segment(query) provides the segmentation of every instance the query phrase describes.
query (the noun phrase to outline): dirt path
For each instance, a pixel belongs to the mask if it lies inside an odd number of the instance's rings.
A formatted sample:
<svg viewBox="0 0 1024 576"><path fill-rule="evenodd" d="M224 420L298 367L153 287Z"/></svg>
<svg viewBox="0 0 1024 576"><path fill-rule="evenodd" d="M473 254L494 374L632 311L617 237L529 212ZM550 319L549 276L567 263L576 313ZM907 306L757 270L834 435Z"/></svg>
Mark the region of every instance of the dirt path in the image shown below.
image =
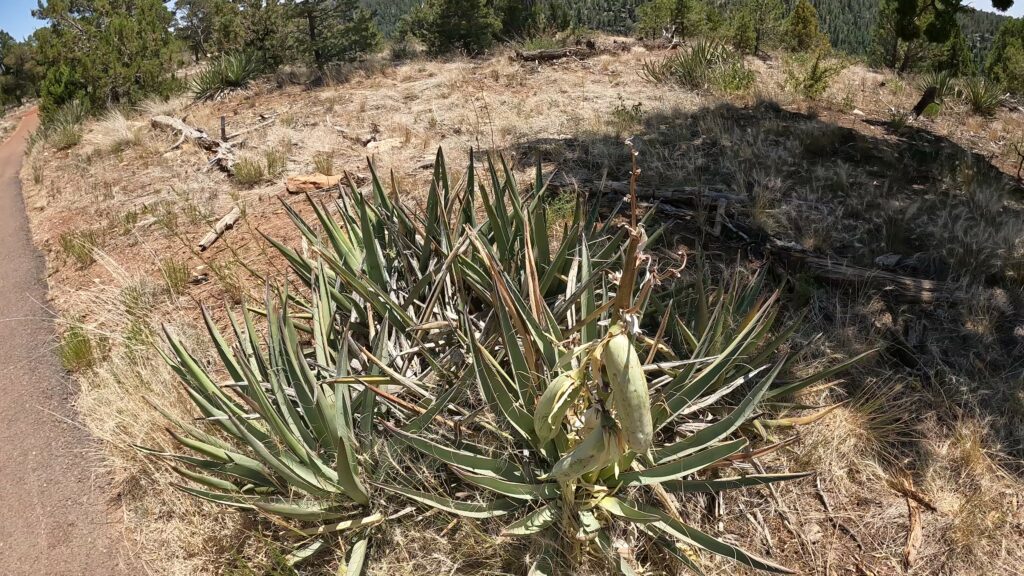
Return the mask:
<svg viewBox="0 0 1024 576"><path fill-rule="evenodd" d="M116 511L111 508L104 483L95 469L97 459L88 434L75 421L72 386L55 356L54 324L46 311L46 291L43 259L32 245L18 177L28 133L39 123L34 110L27 114L11 137L0 146L0 284L0 574L7 576L110 576L142 573L127 569L129 554L124 544Z"/></svg>

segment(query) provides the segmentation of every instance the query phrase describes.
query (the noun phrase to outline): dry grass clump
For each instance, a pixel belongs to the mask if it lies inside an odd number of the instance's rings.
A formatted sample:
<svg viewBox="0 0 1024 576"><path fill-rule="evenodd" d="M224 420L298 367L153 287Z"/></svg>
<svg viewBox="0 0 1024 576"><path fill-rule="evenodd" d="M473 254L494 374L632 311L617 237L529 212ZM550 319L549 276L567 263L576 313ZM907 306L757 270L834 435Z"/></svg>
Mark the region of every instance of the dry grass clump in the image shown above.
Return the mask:
<svg viewBox="0 0 1024 576"><path fill-rule="evenodd" d="M82 230L66 232L59 237L58 242L60 248L64 255L72 260L81 268L87 267L95 261L94 250L102 245L102 237L101 232L94 229L84 229Z"/></svg>
<svg viewBox="0 0 1024 576"><path fill-rule="evenodd" d="M122 111L114 109L109 111L98 121L91 124L83 139L85 144L101 152L117 153L129 147L140 144L143 140L146 128L145 123L129 120Z"/></svg>

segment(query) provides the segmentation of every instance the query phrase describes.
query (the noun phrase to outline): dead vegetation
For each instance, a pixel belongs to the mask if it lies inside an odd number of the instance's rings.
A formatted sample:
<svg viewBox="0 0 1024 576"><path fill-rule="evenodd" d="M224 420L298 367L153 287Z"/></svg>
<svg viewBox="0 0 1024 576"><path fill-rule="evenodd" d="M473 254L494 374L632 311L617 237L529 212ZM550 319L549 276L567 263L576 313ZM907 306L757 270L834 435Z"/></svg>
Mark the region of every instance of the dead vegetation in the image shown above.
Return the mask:
<svg viewBox="0 0 1024 576"><path fill-rule="evenodd" d="M95 363L81 366L79 408L86 424L104 442L106 462L118 479L135 549L158 574L228 574L243 556L255 568L274 563L259 523L168 490L173 474L140 457L129 445L168 446L160 418L145 401L147 396L187 417L190 408L150 340L156 326L169 321L186 340L199 324L195 303L238 302L263 290L244 265L283 279L285 267L270 256L259 232L299 245L276 197L283 194L282 176L310 173L365 175L368 155L405 191L424 190L438 145L454 157L470 148L508 153L524 183L537 156L562 185L553 206L578 193L617 200L614 183L625 181L629 163L622 140L630 136L641 151L641 193L685 188L687 199L657 198L681 248L705 251L728 270L769 266L786 286L789 314L806 316L799 338L808 343L808 357L840 360L880 346L882 352L843 381L803 395L807 406L843 405L801 429L799 441L765 458L795 469L819 471L815 480L737 492L719 500L688 498L685 512L703 525L760 545L760 552L809 574L1014 574L1024 572L1024 375L1019 360L1024 350L1024 191L1014 182L1020 159L1006 143L1024 134L1024 115L999 108L992 119L975 117L964 104L949 103L936 118L890 123L890 110L909 110L920 94L901 80L854 67L846 68L814 102L789 92L783 62L747 61L759 79L749 91L723 98L640 80L640 63L666 54L634 50L538 64L503 56L490 60L413 61L348 74L346 84L313 90L259 85L210 103L158 102L86 125L82 144L61 153L43 145L34 149L22 174L34 237L51 254L49 283L56 305L81 333L106 342ZM486 523L453 528L438 514L386 533L375 569L378 574L493 573L520 570L532 552L496 539ZM953 287L963 298L944 301L902 301L886 284L823 278L804 266L785 266L770 254L770 239L793 245L825 260ZM147 126L158 115L175 117L208 134L219 134L219 116L226 115L230 133L257 127L236 140L235 181L208 166L209 151ZM239 217L204 253L196 247L200 239L236 209ZM735 565L707 561L707 574L737 574ZM238 178L243 161L259 166L256 176Z"/></svg>

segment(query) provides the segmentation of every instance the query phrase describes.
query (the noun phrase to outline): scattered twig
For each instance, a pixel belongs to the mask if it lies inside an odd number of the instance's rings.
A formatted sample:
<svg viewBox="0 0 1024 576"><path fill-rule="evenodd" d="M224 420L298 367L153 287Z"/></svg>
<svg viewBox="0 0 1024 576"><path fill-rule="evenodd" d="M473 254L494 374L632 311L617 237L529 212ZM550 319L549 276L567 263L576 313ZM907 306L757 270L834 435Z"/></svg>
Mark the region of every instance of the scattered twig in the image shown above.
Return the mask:
<svg viewBox="0 0 1024 576"><path fill-rule="evenodd" d="M907 496L906 501L908 510L909 520L907 539L903 554L905 567L909 570L916 562L919 550L923 540L923 532L921 522L921 514L919 505L911 498Z"/></svg>

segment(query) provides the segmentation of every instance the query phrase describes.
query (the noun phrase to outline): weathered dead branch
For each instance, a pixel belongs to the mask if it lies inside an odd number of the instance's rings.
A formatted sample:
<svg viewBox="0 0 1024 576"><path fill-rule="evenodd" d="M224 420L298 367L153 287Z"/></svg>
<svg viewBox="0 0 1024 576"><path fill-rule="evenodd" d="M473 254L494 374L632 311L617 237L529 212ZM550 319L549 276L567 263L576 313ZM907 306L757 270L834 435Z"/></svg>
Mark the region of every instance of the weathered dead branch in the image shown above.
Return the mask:
<svg viewBox="0 0 1024 576"><path fill-rule="evenodd" d="M234 227L241 216L241 210L236 205L232 210L217 222L212 230L202 238L198 244L199 249L201 252L205 251L213 244L228 230Z"/></svg>
<svg viewBox="0 0 1024 576"><path fill-rule="evenodd" d="M583 46L585 47L573 47L567 48L545 49L525 52L519 51L515 51L515 59L520 61L535 62L544 62L557 60L568 57L581 58L587 58L597 54L598 50Z"/></svg>
<svg viewBox="0 0 1024 576"><path fill-rule="evenodd" d="M216 166L223 171L229 174L233 174L233 166L235 162L233 144L210 137L205 131L190 126L180 119L168 116L156 116L151 119L152 128L176 132L180 134L180 139L170 150L176 149L186 140L193 141L204 150L215 154L209 163Z"/></svg>

